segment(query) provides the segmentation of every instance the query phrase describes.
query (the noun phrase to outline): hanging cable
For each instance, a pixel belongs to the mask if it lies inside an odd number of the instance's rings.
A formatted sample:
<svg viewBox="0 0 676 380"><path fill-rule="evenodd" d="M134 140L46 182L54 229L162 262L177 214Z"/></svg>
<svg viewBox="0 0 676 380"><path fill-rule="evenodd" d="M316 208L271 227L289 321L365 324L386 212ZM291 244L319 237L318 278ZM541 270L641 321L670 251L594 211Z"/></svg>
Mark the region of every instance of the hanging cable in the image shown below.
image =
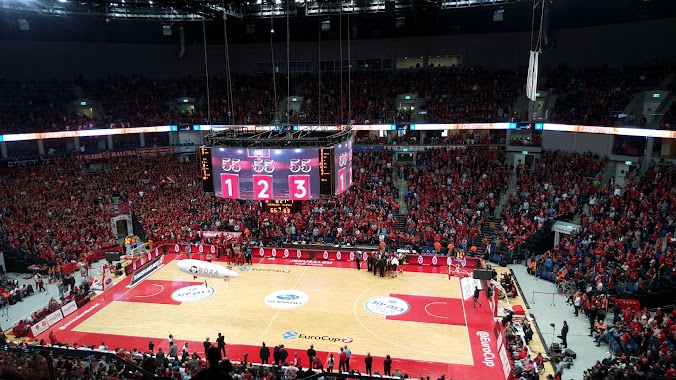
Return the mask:
<svg viewBox="0 0 676 380"><path fill-rule="evenodd" d="M321 17L318 17L319 21L318 49L318 97L317 102L318 102L317 106L318 112L318 125L321 126L322 103L321 92L321 50L322 28L322 21ZM319 13L321 16L321 3L319 3Z"/></svg>
<svg viewBox="0 0 676 380"><path fill-rule="evenodd" d="M351 107L351 53L351 36L350 17L349 13L347 17L348 21L348 26L347 47L348 53L347 51L348 57L348 114L347 125L351 124L352 120Z"/></svg>
<svg viewBox="0 0 676 380"><path fill-rule="evenodd" d="M223 12L224 47L225 64L226 78L226 87L227 85L226 94L227 98L228 120L229 124L234 124L234 103L232 91L232 85L230 65L229 48L228 38L227 31L227 16L225 8L225 4L224 0L222 0Z"/></svg>
<svg viewBox="0 0 676 380"><path fill-rule="evenodd" d="M290 13L289 5L291 0L286 0L286 30L287 44L286 48L287 56L287 63L286 67L287 71L287 107L286 105L287 113L287 126L291 125L290 124L290 83L290 34L289 11Z"/></svg>
<svg viewBox="0 0 676 380"><path fill-rule="evenodd" d="M208 63L207 50L206 29L206 25L204 17L202 20L203 33L204 51L205 70L206 78L206 84L207 106L207 120L210 125L211 123L211 118L210 89L209 74ZM204 5L202 5L202 11L204 14Z"/></svg>
<svg viewBox="0 0 676 380"><path fill-rule="evenodd" d="M339 123L343 125L344 117L344 108L343 85L343 68L344 64L343 59L342 31L342 17L343 11L342 2L339 2L340 9L339 24L339 42L340 54L339 52L340 60L340 102L341 102Z"/></svg>
<svg viewBox="0 0 676 380"><path fill-rule="evenodd" d="M543 20L544 16L545 6L544 0L533 0L532 15L531 29L530 48L531 51L541 51L542 49L541 43L543 32ZM539 24L537 40L535 40L535 20L537 8L541 4L540 24Z"/></svg>
<svg viewBox="0 0 676 380"><path fill-rule="evenodd" d="M275 125L279 124L278 105L277 93L276 80L276 66L274 57L273 36L274 32L273 13L275 12L271 12L270 17L270 46L271 50L272 72L273 90L274 98L273 100L275 112Z"/></svg>

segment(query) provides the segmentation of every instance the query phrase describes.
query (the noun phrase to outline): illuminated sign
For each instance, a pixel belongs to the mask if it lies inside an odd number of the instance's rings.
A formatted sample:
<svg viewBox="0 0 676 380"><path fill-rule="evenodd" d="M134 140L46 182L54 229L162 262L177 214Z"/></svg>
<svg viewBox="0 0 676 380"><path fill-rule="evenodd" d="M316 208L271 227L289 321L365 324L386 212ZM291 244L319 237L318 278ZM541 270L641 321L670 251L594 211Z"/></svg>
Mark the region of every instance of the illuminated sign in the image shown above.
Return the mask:
<svg viewBox="0 0 676 380"><path fill-rule="evenodd" d="M333 148L319 148L319 163L320 195L334 196L334 182L333 178L334 164L334 152Z"/></svg>
<svg viewBox="0 0 676 380"><path fill-rule="evenodd" d="M214 186L212 178L213 174L211 148L203 146L199 148L199 154L198 158L200 165L200 171L203 188L203 191L207 193L214 193Z"/></svg>

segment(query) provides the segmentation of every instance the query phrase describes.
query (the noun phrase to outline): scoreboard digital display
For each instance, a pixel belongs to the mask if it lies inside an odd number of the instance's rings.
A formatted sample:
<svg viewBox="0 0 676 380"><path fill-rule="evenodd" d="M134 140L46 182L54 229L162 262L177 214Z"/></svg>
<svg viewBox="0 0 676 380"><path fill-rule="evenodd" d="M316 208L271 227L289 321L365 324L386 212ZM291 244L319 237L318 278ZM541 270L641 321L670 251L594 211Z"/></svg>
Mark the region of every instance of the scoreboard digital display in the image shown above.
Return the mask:
<svg viewBox="0 0 676 380"><path fill-rule="evenodd" d="M333 150L334 156L334 194L337 195L341 194L352 186L353 180L352 173L353 141L351 138L335 146Z"/></svg>
<svg viewBox="0 0 676 380"><path fill-rule="evenodd" d="M211 151L214 194L219 197L234 199L249 199L265 201L278 200L288 200L299 201L319 198L320 193L319 184L319 148L269 148L261 149L222 147L213 147Z"/></svg>
<svg viewBox="0 0 676 380"><path fill-rule="evenodd" d="M331 196L335 194L334 188L335 186L333 178L334 174L334 150L331 146L330 148L319 148L319 161L320 183L320 194L324 196Z"/></svg>
<svg viewBox="0 0 676 380"><path fill-rule="evenodd" d="M212 176L212 161L211 148L203 146L199 148L198 156L198 160L200 164L200 173L203 186L203 191L206 193L214 193L214 186Z"/></svg>
<svg viewBox="0 0 676 380"><path fill-rule="evenodd" d="M283 201L263 201L264 208L266 212L274 213L287 214L295 213L300 211L302 205L302 201L289 201L291 200Z"/></svg>

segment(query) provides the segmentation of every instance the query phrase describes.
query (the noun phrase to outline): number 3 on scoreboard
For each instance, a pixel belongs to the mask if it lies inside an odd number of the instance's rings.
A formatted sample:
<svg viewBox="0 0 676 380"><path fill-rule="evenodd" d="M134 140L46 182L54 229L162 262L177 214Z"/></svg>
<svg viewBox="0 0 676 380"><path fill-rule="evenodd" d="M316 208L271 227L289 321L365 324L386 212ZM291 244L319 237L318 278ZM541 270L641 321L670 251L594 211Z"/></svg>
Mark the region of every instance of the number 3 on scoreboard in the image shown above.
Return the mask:
<svg viewBox="0 0 676 380"><path fill-rule="evenodd" d="M239 199L240 194L239 187L239 174L221 173L220 179L221 181L221 196L224 198L235 199Z"/></svg>
<svg viewBox="0 0 676 380"><path fill-rule="evenodd" d="M273 176L269 175L252 175L253 184L254 200L272 200L273 190Z"/></svg>
<svg viewBox="0 0 676 380"><path fill-rule="evenodd" d="M288 175L289 189L289 199L294 200L310 200L310 175Z"/></svg>

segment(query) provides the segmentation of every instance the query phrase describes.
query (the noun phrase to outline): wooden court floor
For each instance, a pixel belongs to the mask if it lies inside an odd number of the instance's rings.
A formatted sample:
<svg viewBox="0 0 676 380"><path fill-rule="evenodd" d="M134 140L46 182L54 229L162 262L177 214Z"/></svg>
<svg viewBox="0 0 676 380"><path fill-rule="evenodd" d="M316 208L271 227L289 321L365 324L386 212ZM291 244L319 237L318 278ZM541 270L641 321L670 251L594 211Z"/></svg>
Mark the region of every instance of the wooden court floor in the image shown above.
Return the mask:
<svg viewBox="0 0 676 380"><path fill-rule="evenodd" d="M243 269L233 268L240 276L228 282L221 280L208 280L207 299L181 302L174 300L183 297L182 290L199 294L204 285L177 269L175 259L167 258L163 267L134 288L118 286L112 301L72 329L73 332L107 334L134 337L150 337L161 343L171 332L177 340L202 342L208 336L214 341L218 332L224 333L227 343L258 346L264 341L269 347L283 343L287 348L305 350L312 343L317 351L335 352L348 341L352 352L425 361L474 365L466 322L471 310L465 310L458 278L437 274L406 272L395 278L381 278L365 271L355 269L273 264L272 259ZM384 316L390 312L377 306L376 313L368 310L373 303L393 297L411 300L409 313L402 316ZM292 308L278 308L274 302L280 302L283 307L295 301L302 305ZM447 318L456 319L457 323L445 323Z"/></svg>

